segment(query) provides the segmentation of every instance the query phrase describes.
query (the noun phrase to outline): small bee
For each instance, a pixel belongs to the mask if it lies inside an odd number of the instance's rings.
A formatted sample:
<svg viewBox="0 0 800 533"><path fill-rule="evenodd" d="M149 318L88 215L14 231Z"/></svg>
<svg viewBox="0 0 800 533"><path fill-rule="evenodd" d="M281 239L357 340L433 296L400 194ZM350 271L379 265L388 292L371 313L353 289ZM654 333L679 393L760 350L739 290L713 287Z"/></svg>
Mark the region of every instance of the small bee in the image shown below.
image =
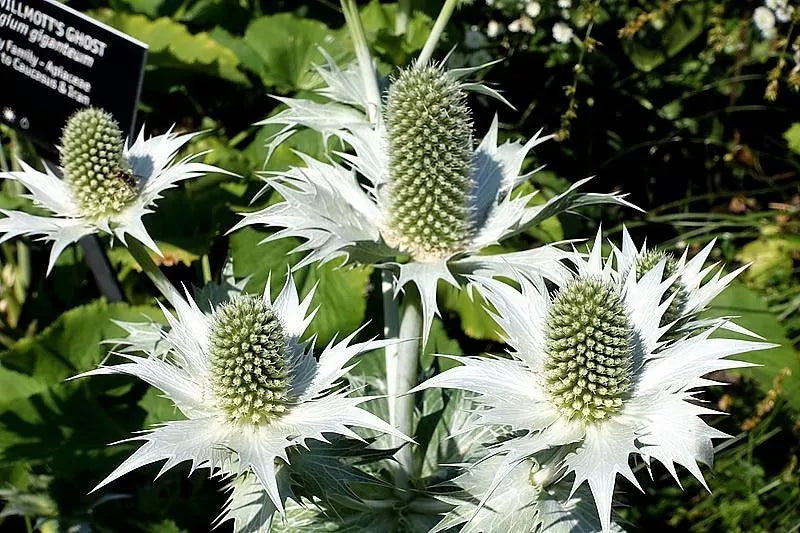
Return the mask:
<svg viewBox="0 0 800 533"><path fill-rule="evenodd" d="M134 175L129 171L123 169L119 169L115 174L114 177L124 182L132 188L136 188L138 184L138 181Z"/></svg>

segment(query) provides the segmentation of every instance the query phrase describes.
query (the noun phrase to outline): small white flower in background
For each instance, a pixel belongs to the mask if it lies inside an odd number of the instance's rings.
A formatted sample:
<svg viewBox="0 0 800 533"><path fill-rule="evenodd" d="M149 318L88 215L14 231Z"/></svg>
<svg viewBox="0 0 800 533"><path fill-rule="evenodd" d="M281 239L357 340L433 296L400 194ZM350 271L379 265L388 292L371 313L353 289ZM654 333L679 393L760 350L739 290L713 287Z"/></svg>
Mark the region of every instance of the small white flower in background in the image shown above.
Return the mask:
<svg viewBox="0 0 800 533"><path fill-rule="evenodd" d="M358 406L371 397L351 397L352 388L338 387L340 379L353 367L347 364L359 353L384 347L395 341L372 341L350 344L357 332L325 348L317 360L307 342L299 341L316 312L309 312L313 291L300 302L291 274L274 302L269 293L269 281L264 296L239 294L227 295L219 302L209 301L211 311L203 312L188 294L186 300L176 293L171 300L176 302L176 317L165 311L169 327L160 331L163 340L157 353L150 353L152 334L139 339L138 331L147 332L156 326L147 323L136 329L126 324L130 338L119 341L145 353L144 357L122 350L126 363L101 367L78 377L124 373L137 377L163 392L186 418L168 422L131 440L145 443L95 488L99 488L140 467L163 460L162 473L185 461L191 462L191 470L209 468L214 476L233 477L231 498L220 520L237 519L238 506L256 498L261 519L268 524L275 510L282 512L287 493L281 486L281 465L290 463L287 452L311 439L326 441L324 433L360 439L348 426L359 426L410 440L380 418Z"/></svg>
<svg viewBox="0 0 800 533"><path fill-rule="evenodd" d="M557 261L565 253L553 247L544 246L519 252L480 256L479 252L556 214L588 204L609 203L630 206L619 194L584 194L577 191L586 180L578 181L565 192L540 205L530 206L533 193L513 197L511 192L533 174L520 174L524 159L534 147L550 138L539 132L525 143L513 142L498 145L498 122L496 117L482 141L475 147L467 91L472 91L503 100L497 91L485 85L461 81L482 66L449 70L437 65L413 66L400 71L389 88L384 107L372 119L364 112L371 107L360 71L353 66L343 72L330 60L328 68L318 70L328 86L320 92L332 101L324 104L300 99L279 98L288 108L262 123L286 125L274 141L281 142L302 126L339 138L355 152L339 154L345 162L319 161L301 153L305 166L270 174L265 181L283 196L283 201L249 214L233 229L256 224L279 229L270 239L295 236L306 240L297 250L309 252L298 266L337 259L377 265L393 272L396 293L412 282L421 296L425 341L437 309L436 297L439 280L459 288L468 275L491 271L495 275L510 274L518 265L557 281L565 275L565 267Z"/></svg>
<svg viewBox="0 0 800 533"><path fill-rule="evenodd" d="M667 338L673 324L662 325L662 320L676 296L674 284L678 273L663 279L668 260L664 258L641 276L636 268L614 267L612 257L605 260L602 256L600 232L588 257L577 254L573 257L578 273L551 297L538 275L519 279L520 291L495 279L474 278L476 290L491 304L493 317L505 333L504 338L513 349L511 358L451 357L464 365L445 371L411 391L440 387L460 389L477 393L476 426L503 426L526 433L494 447L493 452L504 459L497 468L488 495L523 462L547 449L566 450L563 458L548 468L563 468L564 476L574 474L573 493L586 481L596 503L603 531L611 530L612 496L618 473L640 488L629 463L630 455L638 456L649 467L652 459L660 461L677 481L676 463L683 466L705 486L698 462L710 465L713 457L712 439L729 437L706 424L700 417L718 413L701 403L698 394L703 387L716 383L706 377L710 372L753 365L726 357L776 346L770 343L722 338L723 328L719 322L683 335ZM721 290L731 278L715 279L706 284Z"/></svg>
<svg viewBox="0 0 800 533"><path fill-rule="evenodd" d="M478 49L483 47L487 45L487 40L485 35L481 32L476 30L478 29L474 27L465 33L464 42L465 47L469 49Z"/></svg>
<svg viewBox="0 0 800 533"><path fill-rule="evenodd" d="M16 114L13 109L12 109L8 107L4 107L3 110L2 115L3 113L3 118L8 122L13 122L16 118Z"/></svg>
<svg viewBox="0 0 800 533"><path fill-rule="evenodd" d="M785 5L780 7L775 10L775 16L779 22L785 23L790 21L792 17L794 11L794 7L790 5Z"/></svg>
<svg viewBox="0 0 800 533"><path fill-rule="evenodd" d="M573 31L571 27L567 24L563 22L558 22L553 25L552 32L553 38L559 43L563 44L568 42L572 39L573 35Z"/></svg>
<svg viewBox="0 0 800 533"><path fill-rule="evenodd" d="M503 24L494 20L490 20L487 26L487 36L491 38L495 38L496 37L503 32Z"/></svg>
<svg viewBox="0 0 800 533"><path fill-rule="evenodd" d="M525 12L528 16L532 18L536 18L541 12L541 3L534 1L528 3L525 7Z"/></svg>
<svg viewBox="0 0 800 533"><path fill-rule="evenodd" d="M570 0L558 0L557 4L560 9L569 9L572 5L572 1Z"/></svg>
<svg viewBox="0 0 800 533"><path fill-rule="evenodd" d="M776 36L775 23L776 21L774 13L768 7L760 6L754 10L753 17L753 22L764 38L771 39Z"/></svg>
<svg viewBox="0 0 800 533"><path fill-rule="evenodd" d="M178 182L214 172L230 174L213 166L193 161L202 154L188 156L178 161L174 160L176 153L197 134L166 134L145 139L143 129L132 145L125 144L118 126L111 115L101 110L89 108L77 112L66 122L59 150L63 181L45 164L45 174L20 161L23 171L0 173L0 178L17 180L31 192L26 197L32 199L35 204L52 212L54 216L36 216L20 211L0 210L7 217L0 219L0 243L21 235L41 235L42 240L53 242L48 265L48 274L65 247L87 235L104 232L125 241L125 235L131 235L160 255L159 249L144 227L142 217L150 212L165 190L175 187Z"/></svg>
<svg viewBox="0 0 800 533"><path fill-rule="evenodd" d="M523 16L511 22L508 27L510 32L522 32L531 34L535 32L535 27L533 23L532 19L526 16Z"/></svg>
<svg viewBox="0 0 800 533"><path fill-rule="evenodd" d="M774 10L783 5L784 5L786 0L765 0L764 5L768 8L772 10Z"/></svg>

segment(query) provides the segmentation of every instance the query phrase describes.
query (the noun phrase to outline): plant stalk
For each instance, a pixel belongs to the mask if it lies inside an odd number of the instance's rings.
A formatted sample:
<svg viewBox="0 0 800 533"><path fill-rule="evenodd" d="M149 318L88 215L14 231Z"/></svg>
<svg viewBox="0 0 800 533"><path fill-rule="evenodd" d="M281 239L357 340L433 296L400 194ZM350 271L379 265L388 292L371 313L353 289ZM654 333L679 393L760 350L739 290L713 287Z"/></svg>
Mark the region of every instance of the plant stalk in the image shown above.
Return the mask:
<svg viewBox="0 0 800 533"><path fill-rule="evenodd" d="M367 114L370 121L374 121L380 108L380 99L377 76L370 52L365 32L355 0L341 0L341 6L354 47L367 99Z"/></svg>
<svg viewBox="0 0 800 533"><path fill-rule="evenodd" d="M154 262L152 259L148 250L140 241L128 235L126 239L127 249L139 265L144 273L148 276L159 291L175 309L182 299L179 293Z"/></svg>
<svg viewBox="0 0 800 533"><path fill-rule="evenodd" d="M408 24L411 14L411 0L398 0L397 9L395 20L395 35L402 36L407 32Z"/></svg>
<svg viewBox="0 0 800 533"><path fill-rule="evenodd" d="M446 0L438 16L422 50L416 61L416 66L421 66L427 64L430 60L442 34L457 5L459 0Z"/></svg>
<svg viewBox="0 0 800 533"><path fill-rule="evenodd" d="M384 334L387 339L392 338L403 341L386 349L386 376L390 423L407 436L413 436L415 400L413 394L406 394L417 384L422 326L419 295L414 287L406 290L400 317L398 302L393 296L393 285L390 273L384 271L382 281L384 312ZM393 446L401 447L394 457L398 463L398 468L395 474L397 485L401 488L408 488L410 476L414 470L411 446L399 439L393 439Z"/></svg>

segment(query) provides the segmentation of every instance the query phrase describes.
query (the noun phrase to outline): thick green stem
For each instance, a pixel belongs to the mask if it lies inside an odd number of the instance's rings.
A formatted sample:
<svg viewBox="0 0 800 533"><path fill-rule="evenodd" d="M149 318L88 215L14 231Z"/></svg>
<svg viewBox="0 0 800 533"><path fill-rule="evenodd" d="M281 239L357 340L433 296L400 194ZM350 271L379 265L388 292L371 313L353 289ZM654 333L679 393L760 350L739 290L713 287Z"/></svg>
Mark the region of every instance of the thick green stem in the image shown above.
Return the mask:
<svg viewBox="0 0 800 533"><path fill-rule="evenodd" d="M159 291L173 307L177 307L176 303L180 301L181 297L179 293L158 267L153 261L146 247L138 240L128 235L126 239L127 249L142 269L143 272L148 276Z"/></svg>
<svg viewBox="0 0 800 533"><path fill-rule="evenodd" d="M355 0L341 0L342 9L354 47L367 99L367 107L366 111L369 119L374 121L380 108L380 98L377 77L366 36Z"/></svg>
<svg viewBox="0 0 800 533"><path fill-rule="evenodd" d="M442 34L457 5L459 0L446 0L440 12L428 38L416 62L418 66L427 64L430 60Z"/></svg>
<svg viewBox="0 0 800 533"><path fill-rule="evenodd" d="M413 436L415 400L413 394L407 394L417 383L422 325L419 295L413 287L406 290L402 314L398 325L398 301L394 299L390 274L386 273L383 279L384 313L385 319L385 337L402 339L402 342L386 350L386 375L390 423L407 436ZM414 470L411 446L396 438L394 446L402 446L395 456L399 466L396 475L396 481L399 488L408 488L410 476Z"/></svg>

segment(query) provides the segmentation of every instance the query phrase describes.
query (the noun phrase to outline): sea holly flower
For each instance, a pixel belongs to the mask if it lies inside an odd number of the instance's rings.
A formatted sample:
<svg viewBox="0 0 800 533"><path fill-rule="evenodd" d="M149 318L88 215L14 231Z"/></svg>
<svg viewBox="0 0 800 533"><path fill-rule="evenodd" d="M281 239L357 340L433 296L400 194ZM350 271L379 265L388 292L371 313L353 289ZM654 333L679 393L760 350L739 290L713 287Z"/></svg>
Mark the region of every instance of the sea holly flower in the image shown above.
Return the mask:
<svg viewBox="0 0 800 533"><path fill-rule="evenodd" d="M541 205L531 205L535 193L512 195L512 191L532 175L521 173L524 159L534 147L550 138L539 132L528 141L499 144L497 117L476 147L467 94L474 91L504 100L496 90L464 79L480 68L448 69L443 65L419 64L399 70L391 81L383 105L372 97L375 79L366 79L355 65L341 71L329 58L327 67L318 70L326 85L318 92L329 100L323 103L300 99L277 98L289 107L262 123L284 125L270 148L287 139L300 127L307 127L344 142L352 151L336 153L342 161L321 161L300 153L304 166L267 174L266 182L283 196L283 201L249 214L233 229L256 224L278 229L268 240L292 236L306 240L297 250L309 252L297 266L337 259L378 265L394 272L396 292L410 282L416 285L421 295L425 338L437 309L436 290L439 280L459 287L468 275L479 273L508 274L516 268L536 271L558 283L566 277L566 269L557 261L564 253L550 246L493 255L479 255L488 247L520 233L561 212L590 204L605 203L628 205L619 194L579 194L583 180Z"/></svg>
<svg viewBox="0 0 800 533"><path fill-rule="evenodd" d="M358 406L371 398L351 396L352 390L338 383L351 367L347 363L361 352L382 348L395 341L352 342L357 331L337 343L331 342L316 359L307 341L300 341L315 312L309 313L313 291L301 301L290 274L279 296L273 301L267 288L263 296L235 294L202 310L191 296L170 298L176 305L176 316L165 311L169 328L161 332L163 341L155 346L149 327L125 327L133 335L125 344L145 350L145 357L122 351L118 354L128 361L122 364L101 367L82 375L128 374L137 377L163 392L186 418L172 421L129 440L145 443L97 486L96 490L137 468L163 460L162 473L185 461L191 462L191 469L208 468L215 474L235 477L231 485L233 505L228 505L222 517L243 520L240 500L255 501L282 512L286 491L281 489L279 468L289 462L288 452L312 439L325 441L325 433L360 439L349 426L358 426L410 440L392 426ZM136 331L143 331L146 338L136 339ZM258 517L264 513L248 507ZM146 353L152 345L157 353Z"/></svg>
<svg viewBox="0 0 800 533"><path fill-rule="evenodd" d="M635 268L637 281L663 261L663 278L672 280L662 299L670 299L670 303L662 316L660 326L669 326L670 335L680 334L697 328L714 324L721 324L723 328L754 336L754 334L725 319L700 320L698 316L735 278L750 265L744 265L723 276L723 266L717 263L706 266L707 261L714 247L716 239L710 242L689 260L687 249L678 259L670 252L656 248L648 249L645 241L640 248L636 246L627 229L623 227L621 248L615 248L614 253L617 263L616 273L619 283L624 284L628 273Z"/></svg>
<svg viewBox="0 0 800 533"><path fill-rule="evenodd" d="M19 161L23 171L0 173L0 178L17 180L31 192L25 196L51 212L51 216L38 216L19 211L0 210L6 216L0 220L0 242L22 235L40 235L42 240L53 242L48 265L48 274L65 247L85 236L99 232L109 234L125 242L125 235L131 235L159 254L159 249L144 227L142 217L150 212L164 191L173 187L179 182L213 172L226 172L213 166L194 161L203 154L192 155L176 161L176 153L197 134L168 133L145 139L143 129L133 144L125 143L118 125L110 114L96 108L85 108L69 118L64 128L59 150L61 179L46 164L44 174Z"/></svg>
<svg viewBox="0 0 800 533"><path fill-rule="evenodd" d="M712 439L729 436L707 425L700 416L718 413L698 399L702 387L716 383L706 376L712 372L752 365L726 357L772 347L769 343L723 338L720 323L698 329L677 338L662 340L670 325L660 325L676 294L664 299L677 275L664 279L665 258L641 276L631 267L621 284L612 260L602 258L600 233L588 257L574 255L578 272L551 296L538 278L519 277L520 291L495 279L475 279L475 286L491 306L491 311L513 351L510 358L455 357L462 364L430 379L414 390L436 387L456 388L477 393L476 425L504 426L525 433L498 446L494 451L504 459L497 469L490 493L522 462L544 450L566 448L570 451L562 460L565 475L573 475L572 495L587 481L595 501L604 531L610 530L611 504L617 473L640 487L628 463L631 455L640 457L648 466L653 458L661 462L677 481L676 463L684 467L706 486L698 463L711 464L713 455Z"/></svg>

